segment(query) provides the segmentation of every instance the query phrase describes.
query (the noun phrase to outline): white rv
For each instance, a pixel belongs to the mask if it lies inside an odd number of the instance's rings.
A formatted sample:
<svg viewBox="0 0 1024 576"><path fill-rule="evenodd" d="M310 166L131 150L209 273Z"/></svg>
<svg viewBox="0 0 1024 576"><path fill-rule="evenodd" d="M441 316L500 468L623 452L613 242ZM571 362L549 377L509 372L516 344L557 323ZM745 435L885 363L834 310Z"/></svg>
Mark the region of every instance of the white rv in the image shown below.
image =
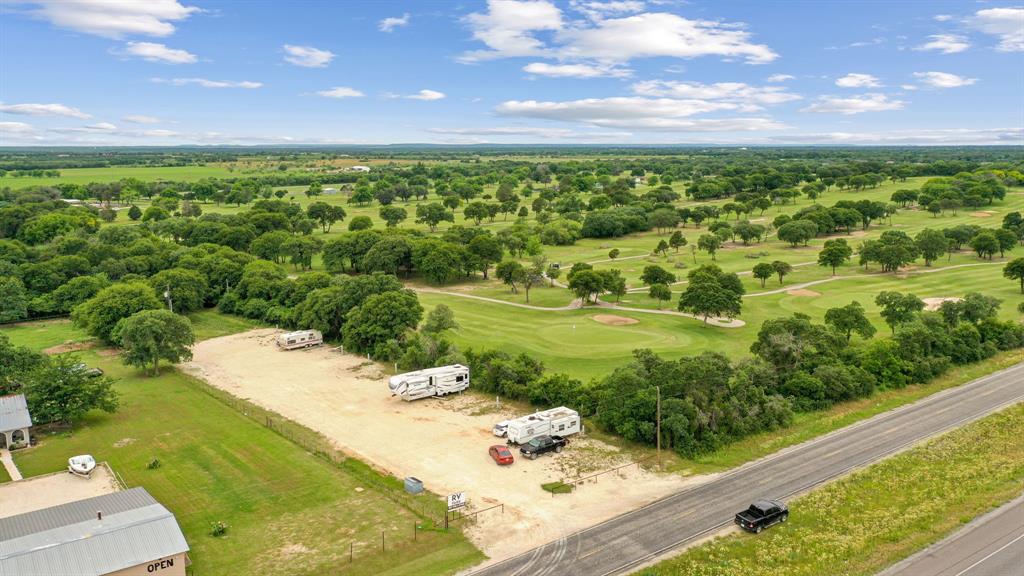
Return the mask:
<svg viewBox="0 0 1024 576"><path fill-rule="evenodd" d="M549 435L567 436L581 432L581 421L577 411L564 407L559 407L543 411L509 421L505 431L509 442L517 444L523 444L539 436Z"/></svg>
<svg viewBox="0 0 1024 576"><path fill-rule="evenodd" d="M392 394L400 396L403 400L410 401L422 398L434 396L438 397L465 390L469 385L469 368L465 366L456 364L395 375L389 379L388 387Z"/></svg>
<svg viewBox="0 0 1024 576"><path fill-rule="evenodd" d="M302 330L280 334L277 339L276 343L278 347L284 350L290 350L309 347L319 345L323 343L323 337L320 331L314 330Z"/></svg>

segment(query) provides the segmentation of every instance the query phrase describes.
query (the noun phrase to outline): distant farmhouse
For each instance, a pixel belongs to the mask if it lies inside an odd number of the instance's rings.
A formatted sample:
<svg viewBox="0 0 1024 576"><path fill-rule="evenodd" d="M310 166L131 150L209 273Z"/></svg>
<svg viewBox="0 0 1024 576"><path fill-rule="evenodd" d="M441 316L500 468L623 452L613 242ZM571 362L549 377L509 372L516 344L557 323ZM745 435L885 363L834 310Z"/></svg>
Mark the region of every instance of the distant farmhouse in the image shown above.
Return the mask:
<svg viewBox="0 0 1024 576"><path fill-rule="evenodd" d="M26 446L30 443L29 429L33 425L24 394L13 395L0 396L0 448L9 448Z"/></svg>
<svg viewBox="0 0 1024 576"><path fill-rule="evenodd" d="M371 168L367 166L359 165L355 165L347 168L348 171L357 172L370 172Z"/></svg>
<svg viewBox="0 0 1024 576"><path fill-rule="evenodd" d="M190 560L187 554L189 547L173 514L157 501L143 488L138 487L0 519L0 575L25 575L128 576L154 574L161 576L185 576Z"/></svg>

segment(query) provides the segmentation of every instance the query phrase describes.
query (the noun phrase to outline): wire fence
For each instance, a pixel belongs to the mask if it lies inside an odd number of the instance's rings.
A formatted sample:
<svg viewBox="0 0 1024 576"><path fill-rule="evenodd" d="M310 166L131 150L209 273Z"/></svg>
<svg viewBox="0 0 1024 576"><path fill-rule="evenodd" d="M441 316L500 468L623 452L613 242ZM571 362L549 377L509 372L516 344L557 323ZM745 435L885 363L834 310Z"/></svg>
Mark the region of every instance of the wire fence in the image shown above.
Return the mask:
<svg viewBox="0 0 1024 576"><path fill-rule="evenodd" d="M553 496L559 493L570 493L576 490L580 486L588 482L597 482L598 478L604 475L635 466L639 469L643 463L648 461L653 457L650 456L611 468L576 478L571 480L560 480L559 486L569 487L567 490L549 489Z"/></svg>
<svg viewBox="0 0 1024 576"><path fill-rule="evenodd" d="M70 318L70 313L64 313L66 314L51 315L47 316L29 317L22 319L9 320L0 322L0 326L11 325L57 319L65 319Z"/></svg>

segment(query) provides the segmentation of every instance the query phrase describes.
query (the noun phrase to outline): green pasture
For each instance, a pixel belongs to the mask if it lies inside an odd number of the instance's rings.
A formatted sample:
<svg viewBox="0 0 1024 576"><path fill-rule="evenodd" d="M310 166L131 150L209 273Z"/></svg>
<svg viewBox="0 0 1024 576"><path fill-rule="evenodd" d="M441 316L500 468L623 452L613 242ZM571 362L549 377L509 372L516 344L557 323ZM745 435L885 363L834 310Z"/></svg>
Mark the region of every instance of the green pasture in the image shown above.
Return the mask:
<svg viewBox="0 0 1024 576"><path fill-rule="evenodd" d="M102 368L115 379L122 406L115 414L91 413L70 431L37 432L38 446L15 453L16 463L26 477L62 470L69 455L88 453L111 464L130 486L143 486L175 514L190 544L195 574L364 574L451 573L479 561L483 556L457 531L421 531L413 541L413 524L422 519L387 496L396 484L352 459L337 467L313 455L216 399L204 384L173 369L154 378L122 365L117 357L95 349L80 352L83 361ZM70 341L89 340L66 320L10 326L2 330L13 342L38 349ZM212 336L247 328L246 323L208 311L193 317L203 335ZM219 539L208 534L214 521L225 521L231 528ZM354 542L355 563L348 564L349 542ZM380 553L381 531L386 532L387 552ZM162 464L154 470L146 466L155 458Z"/></svg>

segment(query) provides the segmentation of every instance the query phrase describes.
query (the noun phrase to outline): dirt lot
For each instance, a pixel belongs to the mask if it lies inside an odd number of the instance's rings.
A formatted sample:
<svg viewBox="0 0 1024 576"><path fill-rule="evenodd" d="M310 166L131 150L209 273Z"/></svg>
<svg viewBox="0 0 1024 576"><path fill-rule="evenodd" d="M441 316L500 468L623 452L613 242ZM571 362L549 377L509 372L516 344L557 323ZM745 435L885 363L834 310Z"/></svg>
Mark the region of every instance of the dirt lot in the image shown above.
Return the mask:
<svg viewBox="0 0 1024 576"><path fill-rule="evenodd" d="M607 474L571 494L553 496L539 487L543 483L577 477L628 461L616 448L589 438L576 438L562 454L546 456L534 462L519 458L509 467L497 467L487 455L487 447L500 441L489 432L495 422L520 414L495 406L495 399L473 394L408 402L389 395L380 366L326 347L292 352L278 351L273 344L274 330L262 329L204 341L194 346L194 360L180 367L216 386L322 432L342 449L398 477L415 476L437 495L464 490L475 510L503 502L505 511L485 512L469 534L492 559L501 559L625 512L700 480L670 475L661 476L631 467L619 473Z"/></svg>
<svg viewBox="0 0 1024 576"><path fill-rule="evenodd" d="M78 477L66 472L55 473L14 482L0 483L0 518L11 516L117 491L118 487L105 467L97 466L90 478Z"/></svg>

